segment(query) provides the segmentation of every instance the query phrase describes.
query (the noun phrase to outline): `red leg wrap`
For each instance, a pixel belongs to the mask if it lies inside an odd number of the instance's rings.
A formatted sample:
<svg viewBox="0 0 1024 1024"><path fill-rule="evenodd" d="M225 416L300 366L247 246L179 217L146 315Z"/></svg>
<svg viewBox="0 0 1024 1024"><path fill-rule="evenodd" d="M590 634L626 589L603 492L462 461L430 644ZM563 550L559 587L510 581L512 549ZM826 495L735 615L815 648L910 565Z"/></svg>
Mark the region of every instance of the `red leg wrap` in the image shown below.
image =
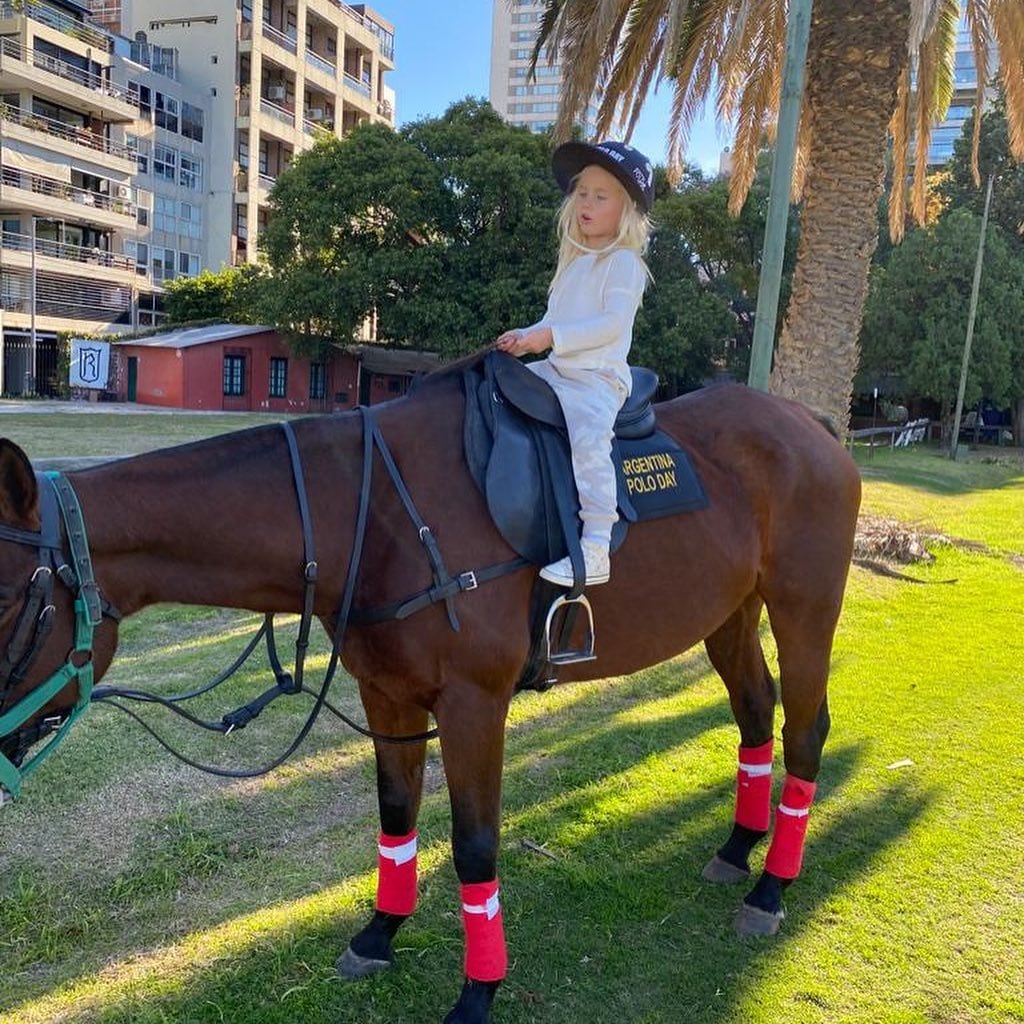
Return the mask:
<svg viewBox="0 0 1024 1024"><path fill-rule="evenodd" d="M765 870L783 879L795 879L800 873L809 812L817 784L786 774L780 801L776 814L774 831L765 863Z"/></svg>
<svg viewBox="0 0 1024 1024"><path fill-rule="evenodd" d="M465 974L471 980L488 982L502 980L507 972L507 958L502 915L498 898L498 879L490 882L461 885L462 915L465 934Z"/></svg>
<svg viewBox="0 0 1024 1024"><path fill-rule="evenodd" d="M376 907L379 911L400 915L409 915L414 911L417 901L417 832L413 831L405 836L391 836L381 833L379 837L378 854L378 874Z"/></svg>
<svg viewBox="0 0 1024 1024"><path fill-rule="evenodd" d="M757 831L767 832L771 822L771 806L773 739L759 746L751 748L739 747L739 768L737 776L735 820L738 824Z"/></svg>

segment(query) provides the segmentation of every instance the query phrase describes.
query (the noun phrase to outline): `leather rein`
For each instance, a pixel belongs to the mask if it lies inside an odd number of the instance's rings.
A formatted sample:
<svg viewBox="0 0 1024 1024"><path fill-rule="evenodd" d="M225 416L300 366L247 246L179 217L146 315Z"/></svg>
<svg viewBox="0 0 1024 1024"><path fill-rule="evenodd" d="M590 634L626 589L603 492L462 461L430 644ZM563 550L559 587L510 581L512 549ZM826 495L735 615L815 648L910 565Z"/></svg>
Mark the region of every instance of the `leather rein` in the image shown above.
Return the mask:
<svg viewBox="0 0 1024 1024"><path fill-rule="evenodd" d="M344 635L350 623L369 624L403 618L443 601L452 630L460 629L453 598L488 581L520 570L530 563L520 558L451 576L432 532L419 513L370 408L359 407L363 430L361 483L352 550L345 585L335 620L329 662L313 706L299 732L283 753L267 764L253 769L227 769L194 761L175 749L121 700L160 704L202 729L227 734L244 727L280 694L315 693L304 685L304 667L314 612L318 565L301 456L291 423L282 421L302 527L304 591L292 674L284 671L277 656L272 613L267 614L259 631L232 665L209 684L189 692L168 697L133 689L92 685L92 633L104 614L119 620L120 615L101 599L93 575L80 507L69 480L54 472L39 476L42 527L35 532L0 525L0 539L38 547L40 562L32 577L19 618L0 664L0 739L15 737L15 753L9 758L0 753L0 804L6 792L16 798L23 780L65 737L69 728L90 703L107 703L134 718L173 756L193 767L221 777L248 778L265 774L287 761L306 737L324 708L361 734L377 741L402 744L423 742L438 736L437 728L406 736L383 735L356 723L326 700L340 661ZM366 537L374 451L378 452L429 559L433 585L393 604L361 611L351 608ZM52 585L54 574L76 594L75 646L63 668L5 712L6 693L24 676L53 625ZM277 684L246 705L212 722L188 713L182 704L219 686L243 664L263 638ZM77 677L79 696L73 709L26 726L26 721ZM54 731L58 734L26 764L22 761L29 747ZM63 561L58 503L72 551L70 562Z"/></svg>

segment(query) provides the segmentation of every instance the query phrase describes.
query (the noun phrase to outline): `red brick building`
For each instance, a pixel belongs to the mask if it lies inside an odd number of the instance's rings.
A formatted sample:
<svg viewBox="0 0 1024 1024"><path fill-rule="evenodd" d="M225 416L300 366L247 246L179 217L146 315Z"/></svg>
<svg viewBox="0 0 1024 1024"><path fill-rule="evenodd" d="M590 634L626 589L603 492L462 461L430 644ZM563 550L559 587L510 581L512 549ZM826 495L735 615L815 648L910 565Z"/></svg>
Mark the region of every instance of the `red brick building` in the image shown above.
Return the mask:
<svg viewBox="0 0 1024 1024"><path fill-rule="evenodd" d="M114 343L114 384L117 400L189 409L294 413L339 411L403 395L413 374L436 367L438 359L430 354L383 349L370 345L347 348L333 347L323 362L294 356L275 330L264 326L219 324L189 328Z"/></svg>

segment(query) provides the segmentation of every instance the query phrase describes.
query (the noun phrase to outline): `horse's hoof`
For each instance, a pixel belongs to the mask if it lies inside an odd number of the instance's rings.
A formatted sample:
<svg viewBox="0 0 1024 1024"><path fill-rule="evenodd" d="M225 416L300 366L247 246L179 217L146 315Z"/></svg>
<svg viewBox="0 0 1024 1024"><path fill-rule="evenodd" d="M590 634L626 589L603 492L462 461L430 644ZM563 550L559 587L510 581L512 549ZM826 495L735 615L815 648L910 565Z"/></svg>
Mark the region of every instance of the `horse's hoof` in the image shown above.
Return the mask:
<svg viewBox="0 0 1024 1024"><path fill-rule="evenodd" d="M749 869L740 868L726 861L716 854L707 864L702 871L702 878L710 882L718 884L737 884L748 880L750 873Z"/></svg>
<svg viewBox="0 0 1024 1024"><path fill-rule="evenodd" d="M355 980L375 974L392 967L392 961L364 957L354 952L350 945L336 963L336 970L341 977L348 980Z"/></svg>
<svg viewBox="0 0 1024 1024"><path fill-rule="evenodd" d="M775 912L769 911L743 903L735 918L735 930L739 936L756 936L761 937L774 936L779 930L786 911L782 908Z"/></svg>

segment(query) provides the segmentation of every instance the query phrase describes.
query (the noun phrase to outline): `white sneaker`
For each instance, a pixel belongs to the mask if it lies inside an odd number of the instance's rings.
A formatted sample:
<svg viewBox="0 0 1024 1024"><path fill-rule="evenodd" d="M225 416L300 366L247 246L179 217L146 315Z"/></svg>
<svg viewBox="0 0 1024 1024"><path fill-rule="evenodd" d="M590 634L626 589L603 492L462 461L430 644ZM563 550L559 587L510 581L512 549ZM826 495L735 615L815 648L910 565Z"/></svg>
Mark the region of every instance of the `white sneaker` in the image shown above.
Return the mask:
<svg viewBox="0 0 1024 1024"><path fill-rule="evenodd" d="M585 585L590 586L606 583L610 577L610 560L608 546L585 539L581 541L586 573ZM544 579L564 587L572 587L574 583L574 576L571 559L567 556L541 569L540 576Z"/></svg>

